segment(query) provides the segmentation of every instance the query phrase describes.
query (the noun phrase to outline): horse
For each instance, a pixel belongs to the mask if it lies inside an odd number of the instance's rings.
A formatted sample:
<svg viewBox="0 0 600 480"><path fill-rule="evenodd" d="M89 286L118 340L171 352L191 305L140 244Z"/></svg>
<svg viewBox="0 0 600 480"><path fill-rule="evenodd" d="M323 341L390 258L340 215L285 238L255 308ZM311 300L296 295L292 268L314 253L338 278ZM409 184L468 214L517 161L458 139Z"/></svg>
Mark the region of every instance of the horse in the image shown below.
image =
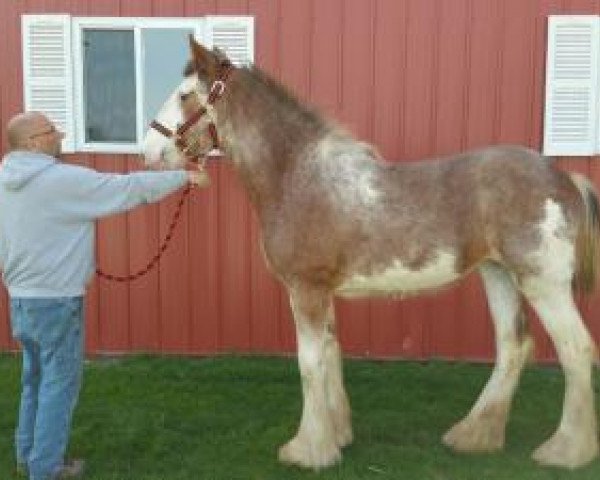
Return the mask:
<svg viewBox="0 0 600 480"><path fill-rule="evenodd" d="M208 49L190 38L191 57L182 82L165 102L144 140L143 153L147 166L180 167L192 158L204 155L216 145L216 132L221 150L232 163L246 189L258 219L264 256L269 268L288 291L294 320L303 399L301 419L295 436L278 449L279 461L317 470L340 461L342 449L353 441L350 406L343 382L341 351L336 335L333 298L414 294L438 289L477 270L481 277L495 329L496 360L491 376L468 414L445 433L443 443L458 452L490 452L504 447L505 429L518 378L533 349L523 303L530 303L553 342L566 379L562 417L555 433L532 453L539 464L574 468L590 463L599 453L592 370L597 350L574 302L574 290L588 291L593 288L598 257L599 205L593 186L585 177L556 170L550 159L521 146L494 146L421 162L386 162L371 145L356 140L344 129L295 97L287 88L256 66L233 67L221 51Z"/></svg>

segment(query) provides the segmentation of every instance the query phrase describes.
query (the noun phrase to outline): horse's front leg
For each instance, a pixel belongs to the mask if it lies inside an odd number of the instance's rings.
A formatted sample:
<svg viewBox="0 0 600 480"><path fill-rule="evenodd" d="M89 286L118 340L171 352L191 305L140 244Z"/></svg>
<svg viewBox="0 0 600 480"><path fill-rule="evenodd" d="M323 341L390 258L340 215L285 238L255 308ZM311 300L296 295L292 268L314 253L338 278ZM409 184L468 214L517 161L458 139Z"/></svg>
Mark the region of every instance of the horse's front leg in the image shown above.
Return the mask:
<svg viewBox="0 0 600 480"><path fill-rule="evenodd" d="M335 334L333 305L331 295L318 289L303 286L290 289L291 305L296 327L298 350L298 360L301 377L303 396L303 412L298 430L294 438L280 448L279 459L284 462L317 469L334 464L341 459L340 447L348 444L352 439L352 432L350 422L350 410L342 379L340 352Z"/></svg>
<svg viewBox="0 0 600 480"><path fill-rule="evenodd" d="M352 443L353 437L351 418L351 411L349 401L345 389L343 379L342 358L341 349L336 334L334 308L331 301L327 315L325 353L326 379L325 385L329 411L334 425L336 442L339 447L344 447Z"/></svg>

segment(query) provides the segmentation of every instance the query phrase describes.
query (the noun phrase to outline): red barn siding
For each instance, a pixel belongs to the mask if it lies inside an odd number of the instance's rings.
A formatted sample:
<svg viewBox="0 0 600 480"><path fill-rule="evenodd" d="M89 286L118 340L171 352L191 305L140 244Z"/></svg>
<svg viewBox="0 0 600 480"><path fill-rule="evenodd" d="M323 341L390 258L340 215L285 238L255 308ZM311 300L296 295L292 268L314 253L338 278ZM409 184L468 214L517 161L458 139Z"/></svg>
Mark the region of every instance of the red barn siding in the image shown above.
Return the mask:
<svg viewBox="0 0 600 480"><path fill-rule="evenodd" d="M516 143L541 148L547 15L554 14L600 14L600 0L457 0L442 2L435 0L302 0L193 0L159 1L30 0L0 3L0 29L6 37L0 45L0 60L6 67L0 74L0 122L4 125L22 106L20 16L25 13L66 13L83 16L200 16L210 14L255 15L257 63L353 132L359 138L371 142L391 161L410 161L494 143ZM226 351L289 352L295 349L294 330L286 295L269 273L261 257L257 223L241 186L229 164L211 164L212 188L191 195L172 241L159 267L133 284L114 284L95 279L87 296L87 348L90 353L140 351L204 354ZM435 295L399 300L338 301L337 308L340 335L345 351L358 356L423 358L437 356L452 358L488 359L493 357L493 331L478 278L472 275L467 282ZM97 258L102 269L119 274L133 273L145 265L163 239L180 194L176 194L161 203L98 222ZM133 157L124 155L75 154L67 160L107 171L127 172L139 168ZM600 187L600 167L596 158L561 158L561 168L585 173ZM600 340L600 292L579 303L596 340ZM0 350L15 349L10 337L7 293L0 289ZM538 359L551 360L554 354L548 340L534 320ZM7 147L4 135L0 140L2 154Z"/></svg>

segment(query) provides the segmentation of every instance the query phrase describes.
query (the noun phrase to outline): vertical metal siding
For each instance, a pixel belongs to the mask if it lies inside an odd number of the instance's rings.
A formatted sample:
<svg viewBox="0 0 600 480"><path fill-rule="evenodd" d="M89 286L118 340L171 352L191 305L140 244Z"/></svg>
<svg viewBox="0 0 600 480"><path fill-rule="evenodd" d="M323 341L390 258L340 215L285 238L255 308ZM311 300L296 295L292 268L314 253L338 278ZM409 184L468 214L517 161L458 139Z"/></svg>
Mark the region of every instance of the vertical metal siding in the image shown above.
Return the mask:
<svg viewBox="0 0 600 480"><path fill-rule="evenodd" d="M349 128L359 138L373 143L390 161L411 161L495 143L519 143L538 148L541 144L547 16L551 14L600 14L600 0L457 0L441 2L437 0L304 0L225 0L125 1L31 0L0 3L0 28L8 39L0 45L1 64L11 66L0 73L0 122L4 125L22 106L20 15L26 13L69 13L73 15L132 16L201 16L209 14L255 15L257 63L283 81L297 93ZM273 279L263 260L258 237L259 228L237 177L229 165L211 164L212 188L192 194L173 240L158 269L132 284L113 284L96 279L89 288L87 307L87 351L92 352L142 351L205 354L226 351L289 352L295 349L294 330L287 295ZM336 305L340 335L346 353L361 356L425 358L435 356L452 358L491 359L494 354L492 327L479 280L474 274L466 282L434 295L398 300L339 301ZM102 269L121 274L137 271L150 259L164 236L180 193L161 203L98 222L97 258ZM135 159L124 155L76 154L68 160L106 171L126 172L139 168ZM583 172L600 186L600 167L595 158L562 158L560 168ZM579 302L596 341L600 338L600 293ZM7 294L3 289L0 293L0 350L16 348L9 335ZM554 358L553 349L536 321L532 325L538 341L537 355L542 361ZM0 141L3 154L7 147L4 135Z"/></svg>

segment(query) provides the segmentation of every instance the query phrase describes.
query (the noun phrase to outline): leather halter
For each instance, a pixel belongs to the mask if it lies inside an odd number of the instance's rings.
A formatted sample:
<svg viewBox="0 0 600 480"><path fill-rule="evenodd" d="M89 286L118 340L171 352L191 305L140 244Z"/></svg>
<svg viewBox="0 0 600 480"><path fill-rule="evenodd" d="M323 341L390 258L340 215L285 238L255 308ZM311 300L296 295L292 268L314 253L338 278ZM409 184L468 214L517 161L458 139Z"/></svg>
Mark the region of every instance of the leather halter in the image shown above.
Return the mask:
<svg viewBox="0 0 600 480"><path fill-rule="evenodd" d="M155 120L150 123L150 127L155 129L163 135L168 138L174 137L177 148L185 154L185 150L189 147L183 135L207 113L207 109L204 105L195 112L181 125L174 131ZM220 64L221 68L216 80L212 83L206 104L212 106L217 100L223 96L226 86L226 82L234 69L233 65L228 61L224 61ZM212 142L213 149L219 149L220 144L215 124L211 121L208 125L208 129ZM188 160L198 162L199 155L192 157L188 157Z"/></svg>

